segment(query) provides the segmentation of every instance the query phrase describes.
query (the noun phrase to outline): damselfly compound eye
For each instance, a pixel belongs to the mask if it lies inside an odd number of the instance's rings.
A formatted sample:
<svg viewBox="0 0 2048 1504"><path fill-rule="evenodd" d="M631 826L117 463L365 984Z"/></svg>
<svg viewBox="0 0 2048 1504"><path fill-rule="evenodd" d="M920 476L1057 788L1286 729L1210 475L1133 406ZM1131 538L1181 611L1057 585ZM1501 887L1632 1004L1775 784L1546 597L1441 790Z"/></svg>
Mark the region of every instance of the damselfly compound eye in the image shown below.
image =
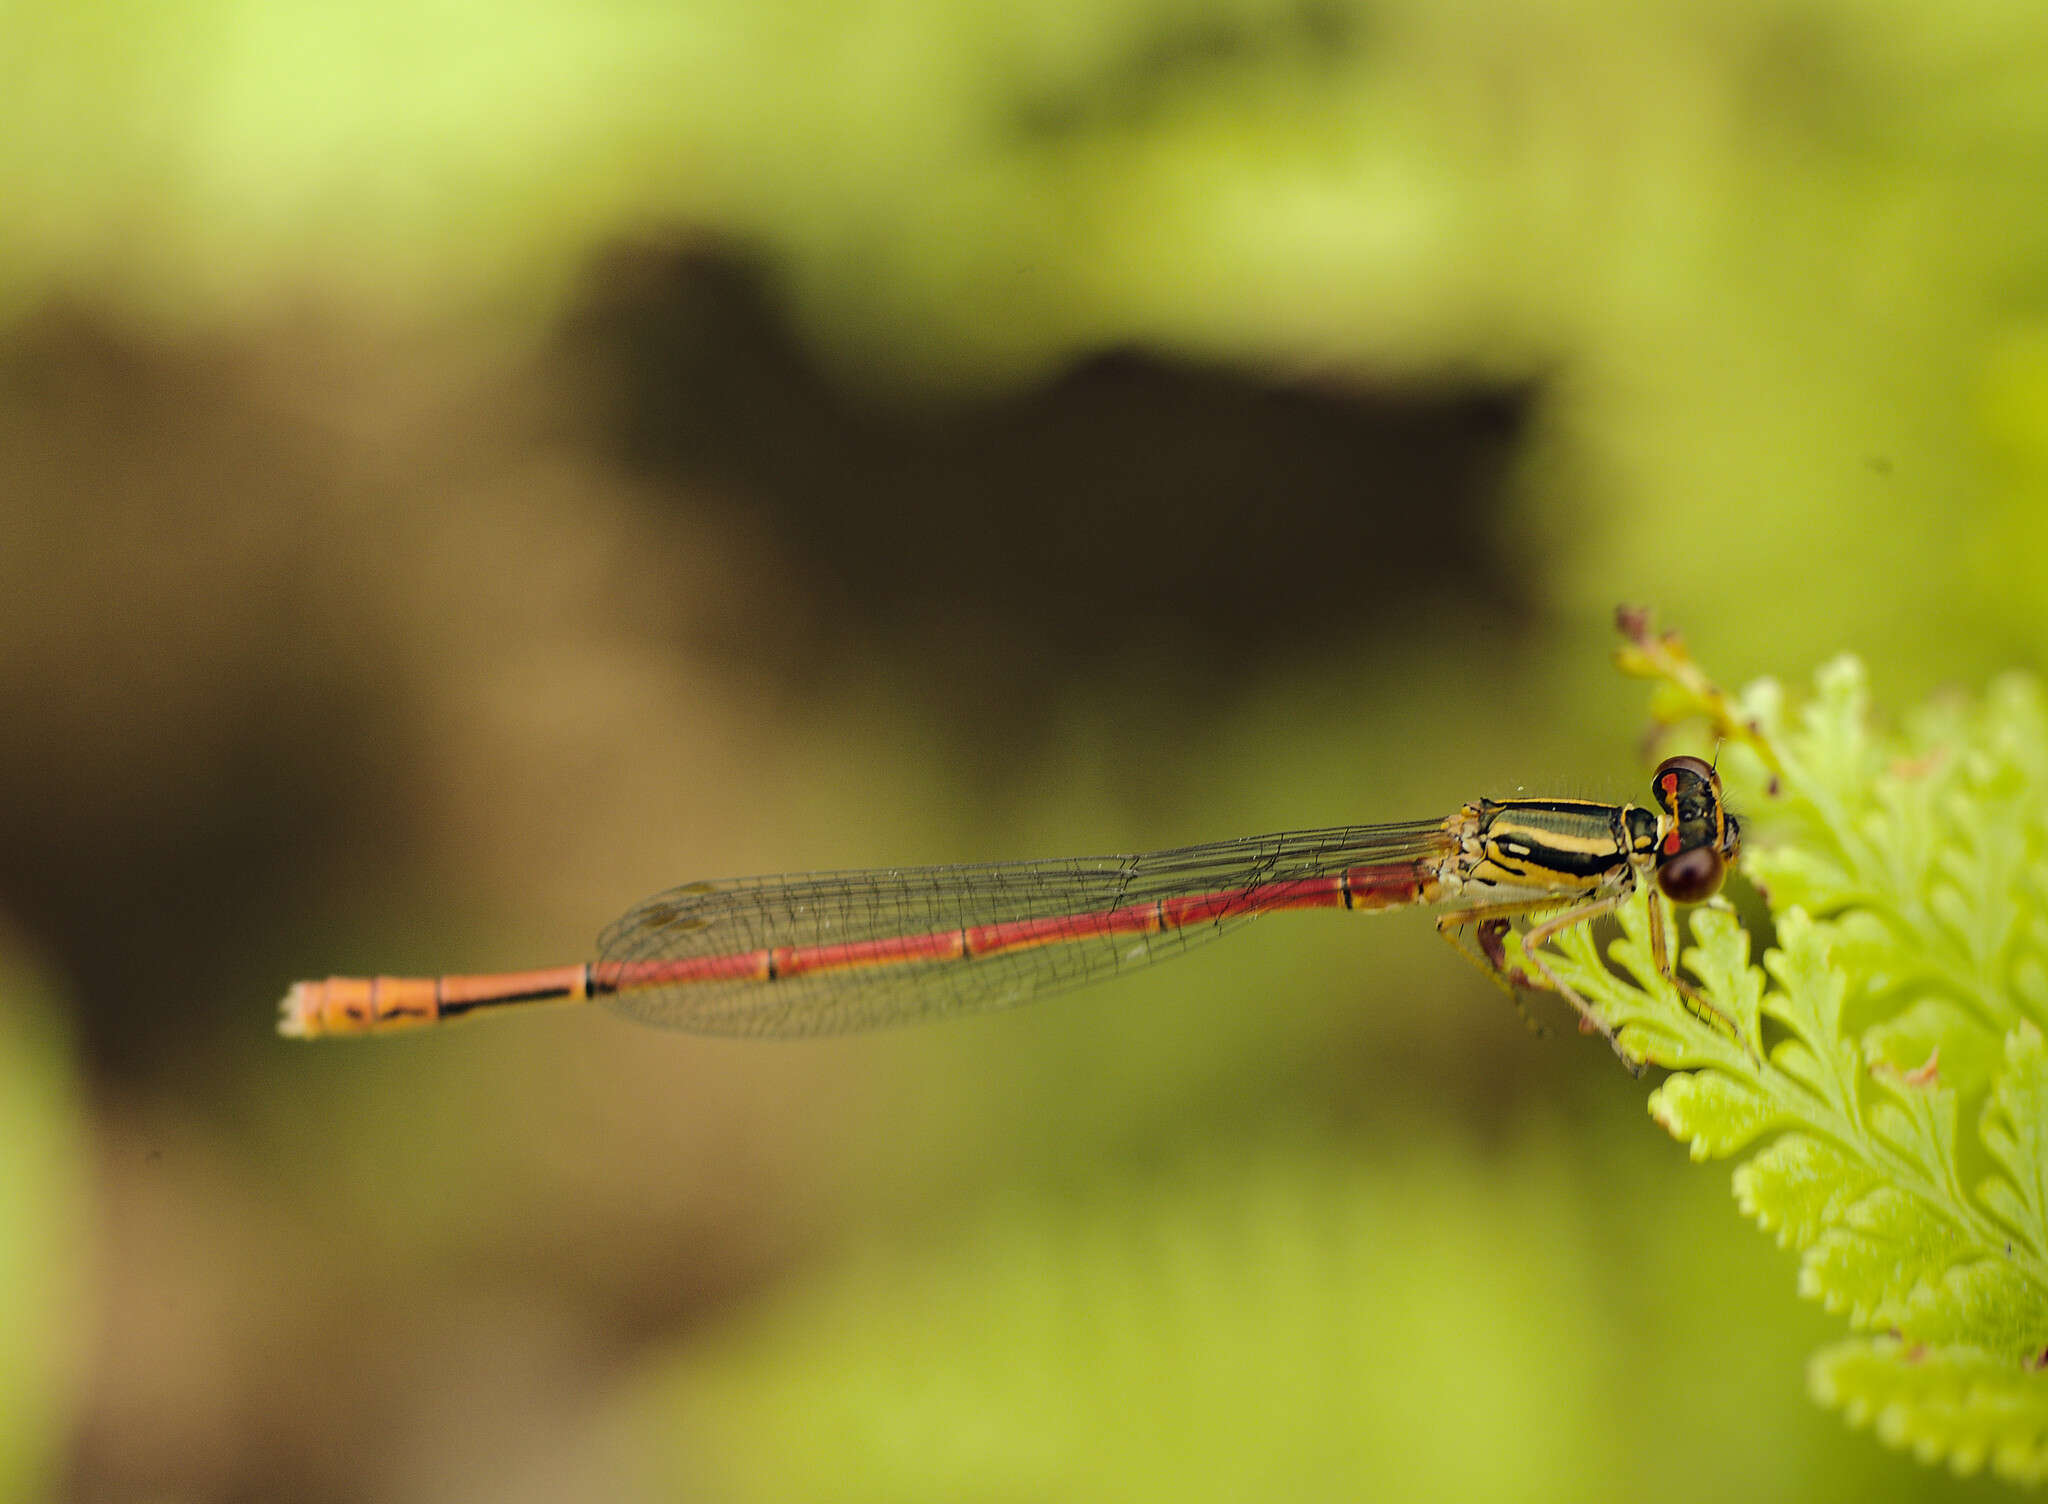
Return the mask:
<svg viewBox="0 0 2048 1504"><path fill-rule="evenodd" d="M1696 804L1704 797L1712 796L1719 786L1716 772L1710 764L1695 756L1681 755L1665 759L1658 767L1653 777L1652 785L1657 804L1669 815L1680 817L1680 801L1689 798Z"/></svg>
<svg viewBox="0 0 2048 1504"><path fill-rule="evenodd" d="M1701 902L1714 896L1720 889L1725 878L1726 864L1720 852L1712 846L1698 846L1682 852L1659 865L1655 877L1661 890L1675 902L1690 904Z"/></svg>

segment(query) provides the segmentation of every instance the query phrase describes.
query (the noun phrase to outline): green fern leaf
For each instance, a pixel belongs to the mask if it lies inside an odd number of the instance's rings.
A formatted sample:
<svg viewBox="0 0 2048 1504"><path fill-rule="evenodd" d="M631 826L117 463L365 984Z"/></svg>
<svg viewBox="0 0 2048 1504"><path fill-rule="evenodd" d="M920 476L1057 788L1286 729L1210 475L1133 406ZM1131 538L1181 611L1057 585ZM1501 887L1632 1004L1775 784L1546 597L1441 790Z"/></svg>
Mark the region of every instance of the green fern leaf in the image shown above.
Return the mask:
<svg viewBox="0 0 2048 1504"><path fill-rule="evenodd" d="M1779 688L1765 682L1734 698L1715 688L1672 637L1652 637L1641 618L1624 618L1623 668L1657 681L1651 711L1664 722L1704 716L1729 746L1723 769L1752 834L1743 867L1769 905L1777 943L1754 965L1748 936L1721 902L1695 911L1679 963L1737 1036L1701 1020L1651 962L1649 892L1638 892L1620 913L1621 935L1604 953L1586 930L1555 936L1544 960L1610 1024L1626 1051L1672 1072L1648 1099L1653 1117L1701 1159L1747 1154L1733 1175L1738 1206L1799 1258L1799 1290L1868 1335L1818 1354L1809 1375L1815 1397L1921 1457L2032 1481L2048 1468L2048 1209L2048 741L2048 706L2031 680L2003 679L1977 705L1952 697L1904 719L1900 732L1875 731L1861 665L1841 658L1819 671L1812 700L1789 722Z"/></svg>
<svg viewBox="0 0 2048 1504"><path fill-rule="evenodd" d="M1939 1211L1891 1185L1880 1185L1855 1202L1806 1251L1800 1274L1801 1293L1820 1300L1832 1311L1848 1313L1852 1326L1908 1332L1922 1291L1936 1288L1947 1272L1976 1251L1966 1234ZM1912 1330L1911 1335L1924 1340L1928 1334Z"/></svg>
<svg viewBox="0 0 2048 1504"><path fill-rule="evenodd" d="M1687 1144L1694 1159L1725 1157L1748 1146L1767 1130L1795 1121L1767 1091L1741 1082L1726 1073L1704 1071L1674 1075L1652 1095L1652 1116L1674 1136ZM1640 1030L1630 1037L1634 1042L1644 1039Z"/></svg>
<svg viewBox="0 0 2048 1504"><path fill-rule="evenodd" d="M1857 1158L1827 1142L1802 1133L1788 1131L1735 1171L1734 1190L1741 1209L1778 1238L1779 1246L1800 1249L1816 1244L1825 1230L1844 1221L1850 1208L1878 1183L1876 1174Z"/></svg>
<svg viewBox="0 0 2048 1504"><path fill-rule="evenodd" d="M2013 1031L2006 1043L2006 1066L1985 1109L1981 1132L1987 1149L2005 1173L1986 1182L1979 1194L2037 1255L2048 1251L2048 1048L2039 1029L2028 1022Z"/></svg>
<svg viewBox="0 0 2048 1504"><path fill-rule="evenodd" d="M1988 1464L1995 1473L2017 1482L2038 1482L2048 1475L2048 1375L1968 1348L1927 1349L1888 1337L1845 1342L1817 1353L1809 1368L1809 1389L1822 1404L1841 1409L1853 1425L1870 1425L1888 1445L1910 1449L1924 1462L1946 1461L1958 1473L1974 1473Z"/></svg>

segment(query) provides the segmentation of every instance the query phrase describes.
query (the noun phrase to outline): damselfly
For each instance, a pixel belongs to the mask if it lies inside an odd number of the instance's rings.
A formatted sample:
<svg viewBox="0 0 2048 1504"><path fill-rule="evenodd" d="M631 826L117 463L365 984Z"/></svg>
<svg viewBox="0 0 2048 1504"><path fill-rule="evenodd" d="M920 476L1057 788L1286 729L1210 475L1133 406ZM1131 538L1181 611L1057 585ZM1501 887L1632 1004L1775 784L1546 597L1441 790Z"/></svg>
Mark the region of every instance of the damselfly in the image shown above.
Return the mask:
<svg viewBox="0 0 2048 1504"><path fill-rule="evenodd" d="M1444 820L1335 828L1238 839L1129 856L841 871L684 884L640 903L601 935L598 961L535 971L431 978L337 977L294 985L282 1004L281 1033L302 1037L389 1031L530 1004L602 1001L637 1021L703 1034L790 1037L844 1032L1017 1005L1134 969L1263 914L1286 909L1437 907L1437 931L1502 985L1554 991L1575 1007L1587 1031L1614 1035L1542 957L1544 941L1619 907L1647 878L1668 899L1691 904L1713 897L1739 853L1739 822L1725 807L1716 769L1697 757L1669 757L1653 775L1654 808L1570 799L1475 800ZM1650 903L1653 963L1699 1016L1732 1035L1734 1026L1674 970L1661 902ZM1502 939L1520 918L1527 971L1510 965Z"/></svg>

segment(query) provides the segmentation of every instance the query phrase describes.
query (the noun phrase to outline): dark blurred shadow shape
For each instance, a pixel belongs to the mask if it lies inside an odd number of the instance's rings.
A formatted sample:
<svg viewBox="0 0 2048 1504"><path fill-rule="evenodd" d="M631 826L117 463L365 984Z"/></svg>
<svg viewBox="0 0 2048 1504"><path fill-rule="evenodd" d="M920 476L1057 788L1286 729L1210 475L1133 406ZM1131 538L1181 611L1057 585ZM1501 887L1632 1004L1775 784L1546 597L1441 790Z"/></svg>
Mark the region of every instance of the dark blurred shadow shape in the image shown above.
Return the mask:
<svg viewBox="0 0 2048 1504"><path fill-rule="evenodd" d="M602 430L627 462L694 499L718 493L771 537L816 625L792 646L813 668L828 671L845 655L916 656L946 693L980 708L993 698L976 680L1000 675L1007 703L1057 680L1123 675L1204 697L1295 655L1350 655L1365 636L1428 630L1431 619L1493 628L1522 616L1529 604L1499 538L1504 478L1535 396L1528 388L1403 393L1260 374L1128 349L1083 358L1050 382L992 400L882 403L831 379L781 312L763 264L725 243L682 242L624 248L595 268L585 304L564 330L565 349L590 370Z"/></svg>

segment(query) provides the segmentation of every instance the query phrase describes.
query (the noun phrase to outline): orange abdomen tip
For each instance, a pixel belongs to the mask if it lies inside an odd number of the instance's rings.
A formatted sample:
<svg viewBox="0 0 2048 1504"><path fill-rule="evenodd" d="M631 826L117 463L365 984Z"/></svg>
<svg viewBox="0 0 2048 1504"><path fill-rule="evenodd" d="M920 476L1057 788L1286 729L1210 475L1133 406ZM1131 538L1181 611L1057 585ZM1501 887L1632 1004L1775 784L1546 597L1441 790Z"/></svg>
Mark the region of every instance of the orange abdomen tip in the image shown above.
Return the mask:
<svg viewBox="0 0 2048 1504"><path fill-rule="evenodd" d="M375 978L330 977L324 980L294 983L280 1004L279 1033L285 1037L306 1038L385 1031L434 1023L440 1013L434 979L381 977Z"/></svg>
<svg viewBox="0 0 2048 1504"><path fill-rule="evenodd" d="M280 1003L277 1031L282 1036L292 1038L309 1038L316 1037L318 1005L316 994L321 988L321 983L297 982L292 985Z"/></svg>

